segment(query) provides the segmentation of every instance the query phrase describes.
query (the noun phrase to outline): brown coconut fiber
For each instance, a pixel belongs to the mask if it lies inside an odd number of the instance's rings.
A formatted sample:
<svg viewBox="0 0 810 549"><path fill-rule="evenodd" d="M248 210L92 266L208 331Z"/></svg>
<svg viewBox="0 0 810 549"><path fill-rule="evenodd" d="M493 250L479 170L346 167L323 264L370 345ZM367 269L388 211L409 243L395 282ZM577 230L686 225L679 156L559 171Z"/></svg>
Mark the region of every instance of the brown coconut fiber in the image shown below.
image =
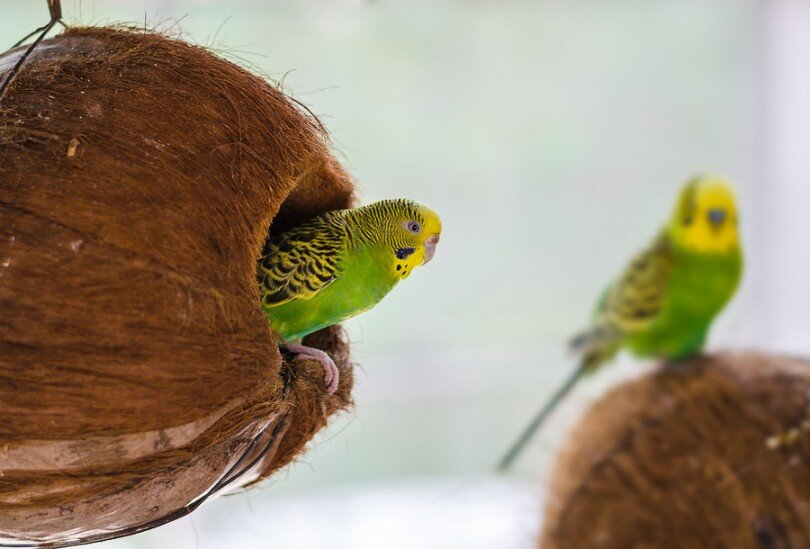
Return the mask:
<svg viewBox="0 0 810 549"><path fill-rule="evenodd" d="M617 388L590 409L560 456L546 512L542 547L564 549L602 548L606 549L655 548L801 549L810 547L810 364L804 361L756 354L724 354L695 360L674 369L670 368Z"/></svg>
<svg viewBox="0 0 810 549"><path fill-rule="evenodd" d="M254 269L270 226L276 232L324 211L352 205L353 182L333 157L320 125L271 84L199 47L148 32L105 28L72 28L38 46L10 85L0 107L0 537L7 543L22 541L61 543L94 541L145 529L183 515L212 493L262 479L293 459L333 413L349 405L352 378L347 346L338 327L313 334L307 342L330 352L342 371L337 393L326 396L321 365L309 362L283 363L266 319L260 310ZM18 48L0 56L1 80L23 50Z"/></svg>

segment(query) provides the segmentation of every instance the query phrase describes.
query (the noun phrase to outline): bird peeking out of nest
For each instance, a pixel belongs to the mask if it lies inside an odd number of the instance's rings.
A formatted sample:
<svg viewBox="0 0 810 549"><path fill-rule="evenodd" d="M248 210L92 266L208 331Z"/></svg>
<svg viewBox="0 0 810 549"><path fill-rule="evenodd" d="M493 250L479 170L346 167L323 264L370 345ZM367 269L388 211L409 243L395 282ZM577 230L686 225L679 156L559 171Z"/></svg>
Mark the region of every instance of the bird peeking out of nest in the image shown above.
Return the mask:
<svg viewBox="0 0 810 549"><path fill-rule="evenodd" d="M433 256L440 237L441 223L439 216L426 205L408 199L393 199L376 202L360 208L330 211L268 239L258 266L258 277L262 307L280 340L282 351L300 358L317 360L323 365L328 393L334 392L338 385L338 369L327 353L298 343L304 336L357 315L373 307L416 268L429 262Z"/></svg>
<svg viewBox="0 0 810 549"><path fill-rule="evenodd" d="M594 372L612 359L622 347L639 357L659 357L674 363L696 353L703 347L712 322L732 297L740 281L743 264L738 228L738 214L734 192L730 184L716 175L697 176L686 183L679 196L672 214L662 230L652 243L632 260L618 280L605 290L597 304L590 328L573 339L571 347L581 358L579 366L540 411L500 462L500 469L507 469L534 433L584 374Z"/></svg>

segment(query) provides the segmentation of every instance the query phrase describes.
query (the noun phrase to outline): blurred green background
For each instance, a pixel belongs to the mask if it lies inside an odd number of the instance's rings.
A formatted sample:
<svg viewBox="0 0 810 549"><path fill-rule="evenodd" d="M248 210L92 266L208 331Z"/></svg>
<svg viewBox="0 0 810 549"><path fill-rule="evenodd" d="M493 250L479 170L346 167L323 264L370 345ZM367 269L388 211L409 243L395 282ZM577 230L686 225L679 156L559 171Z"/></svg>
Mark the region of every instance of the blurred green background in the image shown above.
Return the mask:
<svg viewBox="0 0 810 549"><path fill-rule="evenodd" d="M532 547L540 525L544 484L570 423L610 385L651 367L626 359L579 387L507 478L492 474L496 461L541 402L575 365L565 351L565 340L585 324L598 293L637 248L649 241L668 213L681 182L698 171L720 172L738 183L747 256L746 278L737 299L716 324L710 347L770 348L793 353L808 352L805 330L810 330L809 249L802 237L810 228L801 209L810 197L808 174L806 68L810 15L807 2L738 0L499 1L235 0L64 0L63 8L70 23L101 24L124 21L177 34L276 80L319 115L331 131L337 152L357 181L362 201L405 195L428 203L442 215L445 229L435 260L395 290L380 306L348 324L357 361L355 409L332 423L300 461L259 489L211 502L189 518L134 538L103 544L99 548L332 547ZM0 0L0 38L8 45L48 20L45 2Z"/></svg>

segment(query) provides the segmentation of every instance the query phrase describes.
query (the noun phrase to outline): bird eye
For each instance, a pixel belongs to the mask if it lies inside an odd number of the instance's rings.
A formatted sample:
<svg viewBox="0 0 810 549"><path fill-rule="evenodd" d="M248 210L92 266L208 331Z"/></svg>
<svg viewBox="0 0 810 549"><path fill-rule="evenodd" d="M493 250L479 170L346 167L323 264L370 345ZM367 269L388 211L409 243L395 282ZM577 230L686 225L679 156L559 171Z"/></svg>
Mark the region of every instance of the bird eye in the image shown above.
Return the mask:
<svg viewBox="0 0 810 549"><path fill-rule="evenodd" d="M420 232L421 231L421 227L419 223L415 221L408 221L406 225L407 230L412 233L416 234Z"/></svg>

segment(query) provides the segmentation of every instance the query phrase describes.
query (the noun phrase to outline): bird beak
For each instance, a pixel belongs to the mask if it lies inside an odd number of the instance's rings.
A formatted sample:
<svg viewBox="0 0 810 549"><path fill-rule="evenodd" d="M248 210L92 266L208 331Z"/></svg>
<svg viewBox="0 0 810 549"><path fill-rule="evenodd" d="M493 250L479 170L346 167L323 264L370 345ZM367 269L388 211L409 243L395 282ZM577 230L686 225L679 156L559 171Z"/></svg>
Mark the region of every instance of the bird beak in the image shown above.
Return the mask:
<svg viewBox="0 0 810 549"><path fill-rule="evenodd" d="M423 265L427 264L434 256L436 246L439 241L439 234L432 234L426 241L424 245L424 258L422 264Z"/></svg>

